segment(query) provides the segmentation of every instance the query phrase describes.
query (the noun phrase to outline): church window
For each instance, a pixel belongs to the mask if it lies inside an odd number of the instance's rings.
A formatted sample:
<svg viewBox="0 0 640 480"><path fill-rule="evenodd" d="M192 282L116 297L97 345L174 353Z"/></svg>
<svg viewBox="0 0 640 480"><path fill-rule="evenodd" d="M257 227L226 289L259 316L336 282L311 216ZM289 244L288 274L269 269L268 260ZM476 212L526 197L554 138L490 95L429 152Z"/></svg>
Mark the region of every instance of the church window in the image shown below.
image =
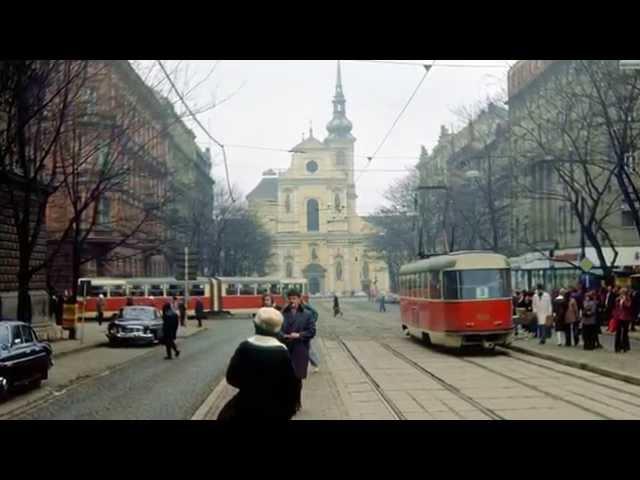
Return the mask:
<svg viewBox="0 0 640 480"><path fill-rule="evenodd" d="M336 193L334 197L334 206L336 211L339 212L340 212L342 207L341 205L340 194L338 193Z"/></svg>
<svg viewBox="0 0 640 480"><path fill-rule="evenodd" d="M319 231L319 208L318 201L314 199L310 199L307 203L307 231Z"/></svg>
<svg viewBox="0 0 640 480"><path fill-rule="evenodd" d="M290 194L286 194L285 201L285 211L286 213L290 213L291 209L291 203Z"/></svg>
<svg viewBox="0 0 640 480"><path fill-rule="evenodd" d="M336 279L337 281L341 281L342 279L342 262L340 261L339 260L336 264Z"/></svg>
<svg viewBox="0 0 640 480"><path fill-rule="evenodd" d="M362 278L365 280L369 280L370 271L369 266L369 262L365 260L363 263L363 265Z"/></svg>
<svg viewBox="0 0 640 480"><path fill-rule="evenodd" d="M285 274L287 278L292 278L293 276L293 266L291 262L287 262L286 265L286 272Z"/></svg>

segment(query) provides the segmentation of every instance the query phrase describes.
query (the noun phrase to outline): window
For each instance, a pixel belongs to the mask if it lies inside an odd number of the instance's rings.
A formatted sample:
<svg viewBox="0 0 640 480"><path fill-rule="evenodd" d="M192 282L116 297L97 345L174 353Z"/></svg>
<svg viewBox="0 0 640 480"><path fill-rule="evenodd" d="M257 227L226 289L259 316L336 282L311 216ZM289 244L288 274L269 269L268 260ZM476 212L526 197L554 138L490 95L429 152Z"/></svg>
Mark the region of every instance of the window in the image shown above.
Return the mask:
<svg viewBox="0 0 640 480"><path fill-rule="evenodd" d="M318 164L313 159L306 164L306 169L309 173L313 174L314 173L318 170Z"/></svg>
<svg viewBox="0 0 640 480"><path fill-rule="evenodd" d="M271 285L267 283L263 283L265 284L258 284L257 287L257 294L260 295L264 295L269 293L270 291L270 287Z"/></svg>
<svg viewBox="0 0 640 480"><path fill-rule="evenodd" d="M151 285L149 288L149 296L165 296L165 294L164 289L162 285L154 284L156 285Z"/></svg>
<svg viewBox="0 0 640 480"><path fill-rule="evenodd" d="M171 284L168 286L167 295L170 296L183 296L184 294L184 285L182 284Z"/></svg>
<svg viewBox="0 0 640 480"><path fill-rule="evenodd" d="M278 283L272 283L269 291L271 292L271 295L280 295L282 292L282 285L281 285Z"/></svg>
<svg viewBox="0 0 640 480"><path fill-rule="evenodd" d="M576 221L575 223L576 218L572 211L569 216L569 228L571 233L575 233L576 231Z"/></svg>
<svg viewBox="0 0 640 480"><path fill-rule="evenodd" d="M190 286L189 294L193 296L200 296L204 295L204 285L200 284L194 284Z"/></svg>
<svg viewBox="0 0 640 480"><path fill-rule="evenodd" d="M226 285L225 294L227 296L236 296L238 295L237 290L238 286L235 284L231 283Z"/></svg>
<svg viewBox="0 0 640 480"><path fill-rule="evenodd" d="M23 343L31 343L35 341L34 336L31 327L23 325L21 325L21 329L22 333Z"/></svg>
<svg viewBox="0 0 640 480"><path fill-rule="evenodd" d="M125 295L125 286L123 285L114 285L110 287L110 297L124 297Z"/></svg>
<svg viewBox="0 0 640 480"><path fill-rule="evenodd" d="M492 270L485 270L449 271L444 272L444 287L445 299L452 300L464 300L497 298L507 298L511 297L510 272L508 269Z"/></svg>
<svg viewBox="0 0 640 480"><path fill-rule="evenodd" d="M307 200L307 231L319 231L319 208L318 201L314 199Z"/></svg>
<svg viewBox="0 0 640 480"><path fill-rule="evenodd" d="M439 272L429 272L429 299L440 299L442 294L441 289L440 282L440 278Z"/></svg>
<svg viewBox="0 0 640 480"><path fill-rule="evenodd" d="M0 325L0 345L9 345L10 341L10 337L9 328L5 326Z"/></svg>
<svg viewBox="0 0 640 480"><path fill-rule="evenodd" d="M336 212L340 212L342 207L341 205L340 194L338 193L337 192L334 196L334 208Z"/></svg>
<svg viewBox="0 0 640 480"><path fill-rule="evenodd" d="M291 211L291 195L287 193L285 197L285 211L286 213L290 213Z"/></svg>
<svg viewBox="0 0 640 480"><path fill-rule="evenodd" d="M107 292L105 287L101 285L91 285L91 286L88 291L88 296L91 297L97 297L102 294L102 295L106 297L107 296Z"/></svg>
<svg viewBox="0 0 640 480"><path fill-rule="evenodd" d="M336 280L338 281L342 281L342 263L341 261L337 261L336 266Z"/></svg>
<svg viewBox="0 0 640 480"><path fill-rule="evenodd" d="M634 227L635 225L634 219L632 213L629 211L624 211L624 209L621 213L621 222L623 227Z"/></svg>
<svg viewBox="0 0 640 480"><path fill-rule="evenodd" d="M11 328L12 345L15 345L23 343L23 341L21 329L19 325L15 325L11 327Z"/></svg>
<svg viewBox="0 0 640 480"><path fill-rule="evenodd" d="M98 206L97 219L97 223L102 226L109 225L111 222L111 208L110 199L104 196L99 199Z"/></svg>
<svg viewBox="0 0 640 480"><path fill-rule="evenodd" d="M257 284L241 284L240 287L240 295L255 295L256 285Z"/></svg>
<svg viewBox="0 0 640 480"><path fill-rule="evenodd" d="M369 263L366 259L363 263L362 272L362 278L365 280L369 280L370 274L370 268Z"/></svg>
<svg viewBox="0 0 640 480"><path fill-rule="evenodd" d="M129 294L131 296L145 296L145 286L143 285L134 285L130 287Z"/></svg>

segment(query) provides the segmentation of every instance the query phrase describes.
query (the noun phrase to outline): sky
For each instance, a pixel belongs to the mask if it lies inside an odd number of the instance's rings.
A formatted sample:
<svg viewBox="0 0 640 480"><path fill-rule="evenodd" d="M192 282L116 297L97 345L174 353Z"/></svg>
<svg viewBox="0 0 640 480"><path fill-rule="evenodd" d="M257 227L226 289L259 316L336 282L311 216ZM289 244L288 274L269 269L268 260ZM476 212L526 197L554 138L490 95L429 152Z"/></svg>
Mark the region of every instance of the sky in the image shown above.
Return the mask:
<svg viewBox="0 0 640 480"><path fill-rule="evenodd" d="M228 98L216 107L198 114L198 118L213 137L226 146L231 183L245 196L256 186L267 169L286 169L290 164L292 154L285 152L301 141L303 132L307 136L311 123L315 138L322 140L326 137L326 125L332 117L332 100L335 90L337 61L321 60L191 60L179 62L163 61L180 89L193 89L186 99L195 111L215 101ZM406 174L405 170L417 164L421 144L430 151L437 142L441 125L456 129L460 127L459 107L476 105L488 97L506 89L508 67L514 60L437 60L418 91L366 172L361 175L359 171L368 163L366 156L371 156L381 142L425 73L422 66L348 60L342 60L342 79L347 115L353 125L352 133L355 137L356 173L357 209L359 214L368 215L384 204L383 194L392 182ZM195 133L199 146L211 148L214 159L212 174L216 181L226 183L220 150L193 121L185 121ZM235 145L282 149L275 151L233 147ZM431 65L434 60L401 60L405 62ZM213 75L204 80L217 62Z"/></svg>

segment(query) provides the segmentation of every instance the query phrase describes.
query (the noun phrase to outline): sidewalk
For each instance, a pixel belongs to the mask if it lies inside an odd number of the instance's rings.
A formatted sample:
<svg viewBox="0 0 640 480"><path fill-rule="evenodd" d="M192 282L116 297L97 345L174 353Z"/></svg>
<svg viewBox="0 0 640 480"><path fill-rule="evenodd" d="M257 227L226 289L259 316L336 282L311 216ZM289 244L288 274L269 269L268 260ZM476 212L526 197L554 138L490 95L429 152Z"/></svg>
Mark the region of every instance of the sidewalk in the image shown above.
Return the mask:
<svg viewBox="0 0 640 480"><path fill-rule="evenodd" d="M71 340L67 338L58 340L50 341L54 354L54 359L64 355L75 352L79 352L108 345L108 341L106 335L108 322L104 322L100 327L97 322L87 322L84 328L84 339L81 341L83 328L80 324L77 331L77 340ZM178 338L186 338L203 329L198 328L196 320L189 320L186 327L180 327L178 331ZM203 325L206 327L206 320ZM68 336L67 331L64 335Z"/></svg>
<svg viewBox="0 0 640 480"><path fill-rule="evenodd" d="M631 342L631 350L626 353L614 353L613 348L613 335L606 333L600 334L600 340L604 348L590 351L585 351L582 347L582 343L577 347L558 346L555 337L548 339L544 345L538 344L538 339L530 337L529 338L517 337L507 349L514 351L531 355L607 376L630 383L640 385L640 346L639 342L640 338L639 332L630 332Z"/></svg>

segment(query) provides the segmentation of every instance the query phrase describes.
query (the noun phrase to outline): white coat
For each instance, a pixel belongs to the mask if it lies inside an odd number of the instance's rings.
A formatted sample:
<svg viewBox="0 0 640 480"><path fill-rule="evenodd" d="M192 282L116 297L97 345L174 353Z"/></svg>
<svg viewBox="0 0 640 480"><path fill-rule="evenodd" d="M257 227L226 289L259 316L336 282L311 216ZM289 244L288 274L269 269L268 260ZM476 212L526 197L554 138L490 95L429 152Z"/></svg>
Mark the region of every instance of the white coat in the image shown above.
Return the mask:
<svg viewBox="0 0 640 480"><path fill-rule="evenodd" d="M538 324L541 325L545 324L546 317L552 315L552 304L550 295L546 292L543 292L541 299L536 291L533 297L532 306L532 310L536 315Z"/></svg>

